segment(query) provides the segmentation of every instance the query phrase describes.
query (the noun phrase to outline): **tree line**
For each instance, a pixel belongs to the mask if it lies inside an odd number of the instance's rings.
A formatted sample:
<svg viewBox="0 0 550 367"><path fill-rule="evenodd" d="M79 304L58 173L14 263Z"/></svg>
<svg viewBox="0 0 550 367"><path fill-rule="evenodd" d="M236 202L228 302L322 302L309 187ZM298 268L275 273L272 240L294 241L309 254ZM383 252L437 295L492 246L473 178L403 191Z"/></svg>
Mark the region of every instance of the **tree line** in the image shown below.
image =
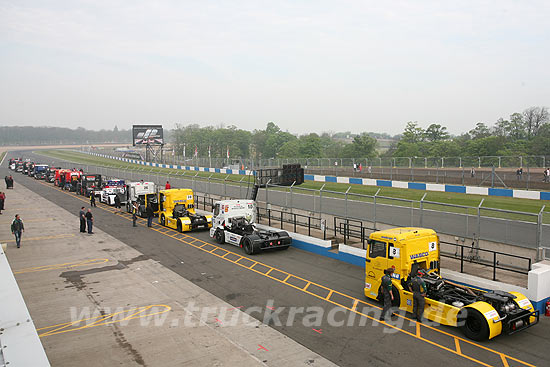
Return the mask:
<svg viewBox="0 0 550 367"><path fill-rule="evenodd" d="M390 157L450 157L503 156L533 156L550 155L550 115L547 107L531 107L520 113L514 113L507 118L499 118L491 127L481 122L476 124L474 128L458 136L450 136L446 127L439 124L432 124L423 129L418 122L408 122L398 142L391 147L383 156Z"/></svg>
<svg viewBox="0 0 550 367"><path fill-rule="evenodd" d="M101 130L99 131L89 130L79 127L75 129L56 127L9 126L0 126L0 145L46 145L69 144L117 143L131 143L132 139L131 130L119 130L116 125L112 130Z"/></svg>

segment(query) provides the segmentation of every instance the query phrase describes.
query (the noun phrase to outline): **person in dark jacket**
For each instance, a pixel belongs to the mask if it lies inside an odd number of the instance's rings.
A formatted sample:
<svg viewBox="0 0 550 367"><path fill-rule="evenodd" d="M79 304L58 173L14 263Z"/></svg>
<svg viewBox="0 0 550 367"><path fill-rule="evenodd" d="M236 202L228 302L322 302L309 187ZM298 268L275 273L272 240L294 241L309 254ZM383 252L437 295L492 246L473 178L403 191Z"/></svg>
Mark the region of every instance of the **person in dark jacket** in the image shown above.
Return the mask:
<svg viewBox="0 0 550 367"><path fill-rule="evenodd" d="M393 274L394 270L393 268L389 268L384 271L385 275L382 277L381 282L382 292L384 304L381 317L380 318L381 321L384 321L390 311L392 307L392 303L394 299L392 285L391 275ZM393 314L391 312L390 316Z"/></svg>
<svg viewBox="0 0 550 367"><path fill-rule="evenodd" d="M88 210L85 216L86 217L88 232L88 234L93 234L93 216L90 208Z"/></svg>
<svg viewBox="0 0 550 367"><path fill-rule="evenodd" d="M115 195L114 202L116 211L114 212L121 212L121 203L120 199L118 195Z"/></svg>
<svg viewBox="0 0 550 367"><path fill-rule="evenodd" d="M95 195L96 194L92 191L90 195L90 206L93 207L97 207L96 202Z"/></svg>
<svg viewBox="0 0 550 367"><path fill-rule="evenodd" d="M24 232L24 225L21 219L20 218L19 214L16 214L14 219L11 225L11 230L15 237L17 248L20 248L22 232Z"/></svg>
<svg viewBox="0 0 550 367"><path fill-rule="evenodd" d="M410 286L411 290L413 293L413 313L418 322L422 322L422 317L424 312L426 291L427 290L426 285L423 279L422 280L423 273L419 271L416 276L412 280Z"/></svg>
<svg viewBox="0 0 550 367"><path fill-rule="evenodd" d="M152 227L152 222L154 217L154 213L151 205L150 202L146 209L147 219L147 225L148 227Z"/></svg>
<svg viewBox="0 0 550 367"><path fill-rule="evenodd" d="M4 210L4 205L6 197L4 193L2 192L0 192L0 214L2 214L2 210Z"/></svg>
<svg viewBox="0 0 550 367"><path fill-rule="evenodd" d="M86 214L85 207L81 207L81 209L79 213L80 225L80 231L81 233L85 233L86 231Z"/></svg>

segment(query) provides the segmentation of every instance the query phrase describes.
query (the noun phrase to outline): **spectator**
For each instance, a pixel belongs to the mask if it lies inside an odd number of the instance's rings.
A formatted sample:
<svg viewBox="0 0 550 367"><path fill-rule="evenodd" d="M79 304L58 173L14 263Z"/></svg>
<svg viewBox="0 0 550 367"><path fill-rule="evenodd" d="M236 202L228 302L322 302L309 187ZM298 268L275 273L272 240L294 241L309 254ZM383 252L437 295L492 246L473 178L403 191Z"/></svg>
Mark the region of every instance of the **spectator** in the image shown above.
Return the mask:
<svg viewBox="0 0 550 367"><path fill-rule="evenodd" d="M4 205L6 197L4 193L2 192L0 192L0 214L2 214L2 210L4 210Z"/></svg>
<svg viewBox="0 0 550 367"><path fill-rule="evenodd" d="M522 177L523 171L521 166L516 172L517 178L518 181L522 180Z"/></svg>
<svg viewBox="0 0 550 367"><path fill-rule="evenodd" d="M169 181L167 181L165 187L165 189L171 189L171 185L170 185Z"/></svg>
<svg viewBox="0 0 550 367"><path fill-rule="evenodd" d="M85 214L87 225L88 230L88 234L93 234L93 216L91 210L92 209L88 209L87 213Z"/></svg>
<svg viewBox="0 0 550 367"><path fill-rule="evenodd" d="M474 178L476 173L474 167L472 167L470 173L471 177Z"/></svg>
<svg viewBox="0 0 550 367"><path fill-rule="evenodd" d="M8 179L9 180L8 183L8 189L11 189L9 188L13 189L13 183L14 181L12 176L10 175Z"/></svg>
<svg viewBox="0 0 550 367"><path fill-rule="evenodd" d="M359 163L359 167L358 168L359 172L362 172L362 163Z"/></svg>
<svg viewBox="0 0 550 367"><path fill-rule="evenodd" d="M5 179L6 189L9 189L9 177L7 176L5 176Z"/></svg>
<svg viewBox="0 0 550 367"><path fill-rule="evenodd" d="M24 225L21 219L20 218L19 214L16 214L14 219L11 225L11 230L15 237L17 248L20 248L22 232L24 232Z"/></svg>

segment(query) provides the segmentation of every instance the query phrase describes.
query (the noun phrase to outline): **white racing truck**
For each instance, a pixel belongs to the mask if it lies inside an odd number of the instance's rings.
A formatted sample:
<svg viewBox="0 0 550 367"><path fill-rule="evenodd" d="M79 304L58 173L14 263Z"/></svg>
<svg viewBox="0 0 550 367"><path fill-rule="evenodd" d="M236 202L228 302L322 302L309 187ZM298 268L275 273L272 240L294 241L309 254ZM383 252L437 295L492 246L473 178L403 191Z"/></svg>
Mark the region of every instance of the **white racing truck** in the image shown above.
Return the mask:
<svg viewBox="0 0 550 367"><path fill-rule="evenodd" d="M115 197L119 197L121 205L126 202L126 192L125 181L118 179L111 179L106 182L104 187L100 192L100 202L104 203L108 205L115 205ZM96 196L98 192L96 190L95 194Z"/></svg>
<svg viewBox="0 0 550 367"><path fill-rule="evenodd" d="M228 243L243 248L246 254L255 254L267 249L287 249L293 241L286 231L275 231L261 230L256 228L256 203L252 200L227 200L216 202L214 206L213 219L213 224L210 230L210 237L214 238L219 244Z"/></svg>
<svg viewBox="0 0 550 367"><path fill-rule="evenodd" d="M137 215L141 217L146 217L146 211L148 206L152 206L153 212L158 211L158 202L157 197L156 186L154 182L132 182L127 185L126 208L127 212L130 213L132 212L132 207L134 203L138 203Z"/></svg>

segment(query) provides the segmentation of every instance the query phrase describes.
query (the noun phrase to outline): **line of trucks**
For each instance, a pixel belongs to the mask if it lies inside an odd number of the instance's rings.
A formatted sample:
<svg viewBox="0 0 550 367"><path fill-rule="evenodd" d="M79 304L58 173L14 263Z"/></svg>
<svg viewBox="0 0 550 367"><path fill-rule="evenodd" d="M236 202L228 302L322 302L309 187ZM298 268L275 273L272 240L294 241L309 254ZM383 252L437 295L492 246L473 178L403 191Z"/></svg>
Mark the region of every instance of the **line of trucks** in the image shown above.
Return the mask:
<svg viewBox="0 0 550 367"><path fill-rule="evenodd" d="M467 338L481 341L491 339L500 334L513 334L531 327L539 322L539 312L535 310L527 297L519 292L489 291L462 285L443 279L440 275L440 247L439 237L432 229L406 227L373 232L368 239L366 252L364 294L366 298L382 301L382 280L386 268L393 267L392 282L393 307L409 312L413 311L413 295L409 287L411 278L421 274L426 285L424 318L445 325L459 327ZM138 216L144 217L150 206L161 225L175 229L180 232L196 230L209 230L210 237L220 244L225 243L241 247L246 254L254 254L270 249L287 249L293 241L286 231L261 230L256 227L256 200L223 200L215 202L211 216L199 214L195 211L193 190L187 189L160 189L152 182L134 182L126 184L123 180L111 179L103 181L101 175L84 173L77 170L67 170L20 160L10 162L10 168L38 179L44 179L60 187L87 196L94 194L101 197L101 201L109 205L114 205L114 196L119 196L120 202L125 204L127 212L132 212L135 205Z"/></svg>

